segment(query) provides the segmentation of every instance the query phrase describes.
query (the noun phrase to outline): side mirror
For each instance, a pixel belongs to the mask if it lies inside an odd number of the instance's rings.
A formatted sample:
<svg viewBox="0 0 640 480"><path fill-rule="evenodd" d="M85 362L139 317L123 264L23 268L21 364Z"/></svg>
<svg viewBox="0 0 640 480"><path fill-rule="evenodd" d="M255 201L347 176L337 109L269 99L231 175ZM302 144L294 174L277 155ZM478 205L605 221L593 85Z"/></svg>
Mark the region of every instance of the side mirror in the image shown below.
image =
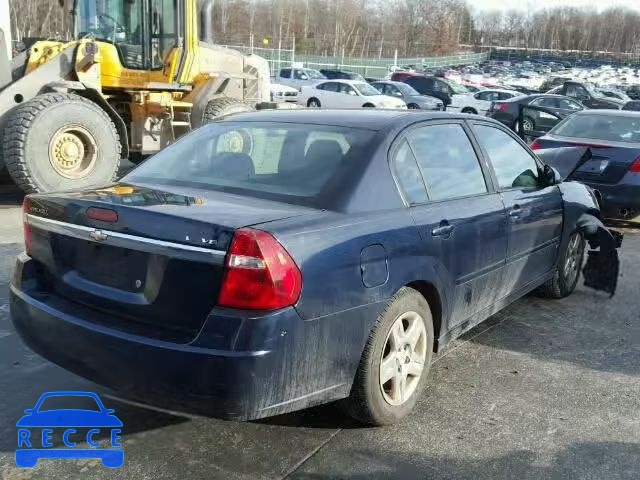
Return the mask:
<svg viewBox="0 0 640 480"><path fill-rule="evenodd" d="M562 177L558 171L553 167L549 165L545 164L543 168L542 175L542 180L544 185L547 186L557 185L563 181Z"/></svg>

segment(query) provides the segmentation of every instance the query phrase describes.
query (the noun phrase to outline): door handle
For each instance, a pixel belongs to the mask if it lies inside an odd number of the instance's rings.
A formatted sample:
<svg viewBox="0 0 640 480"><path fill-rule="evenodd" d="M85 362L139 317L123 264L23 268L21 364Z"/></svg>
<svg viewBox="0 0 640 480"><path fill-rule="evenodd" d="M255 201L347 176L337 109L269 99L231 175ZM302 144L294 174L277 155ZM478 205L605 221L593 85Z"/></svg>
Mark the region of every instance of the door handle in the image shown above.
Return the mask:
<svg viewBox="0 0 640 480"><path fill-rule="evenodd" d="M453 231L454 230L454 226L449 224L445 221L444 221L440 223L440 226L432 230L432 236L437 237L443 237L448 238Z"/></svg>
<svg viewBox="0 0 640 480"><path fill-rule="evenodd" d="M522 215L522 210L519 205L515 205L510 209L509 214L509 216L515 218L520 217L521 213Z"/></svg>

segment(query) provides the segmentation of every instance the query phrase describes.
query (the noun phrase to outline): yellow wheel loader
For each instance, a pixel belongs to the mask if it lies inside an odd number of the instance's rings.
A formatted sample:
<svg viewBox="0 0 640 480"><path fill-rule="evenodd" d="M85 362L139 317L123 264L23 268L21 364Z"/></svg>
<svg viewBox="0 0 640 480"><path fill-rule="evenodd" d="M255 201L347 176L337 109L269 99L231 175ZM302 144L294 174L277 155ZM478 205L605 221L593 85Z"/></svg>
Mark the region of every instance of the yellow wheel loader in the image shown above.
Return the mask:
<svg viewBox="0 0 640 480"><path fill-rule="evenodd" d="M0 170L4 166L17 185L26 192L38 192L77 189L108 183L115 178L121 159L128 158L135 162L161 149L181 135L217 117L262 106L270 100L270 75L267 61L255 55L247 55L215 45L212 26L214 0L61 0L61 8L66 8L70 14L69 41L42 40L32 44L27 51L12 59L5 59L5 48L11 33L0 31Z"/></svg>

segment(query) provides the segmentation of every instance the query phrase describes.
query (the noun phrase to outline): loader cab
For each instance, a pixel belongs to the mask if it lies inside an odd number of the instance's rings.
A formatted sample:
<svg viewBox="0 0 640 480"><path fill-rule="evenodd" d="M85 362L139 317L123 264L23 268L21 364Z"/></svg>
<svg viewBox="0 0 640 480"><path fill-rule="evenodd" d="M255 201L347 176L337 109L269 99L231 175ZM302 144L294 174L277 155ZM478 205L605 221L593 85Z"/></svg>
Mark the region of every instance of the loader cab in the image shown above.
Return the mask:
<svg viewBox="0 0 640 480"><path fill-rule="evenodd" d="M184 46L185 28L185 1L181 0L76 0L74 8L75 22L75 38L92 37L98 41L112 44L116 47L121 64L125 69L149 71L163 70L177 74L177 69L173 66L182 54L178 51Z"/></svg>

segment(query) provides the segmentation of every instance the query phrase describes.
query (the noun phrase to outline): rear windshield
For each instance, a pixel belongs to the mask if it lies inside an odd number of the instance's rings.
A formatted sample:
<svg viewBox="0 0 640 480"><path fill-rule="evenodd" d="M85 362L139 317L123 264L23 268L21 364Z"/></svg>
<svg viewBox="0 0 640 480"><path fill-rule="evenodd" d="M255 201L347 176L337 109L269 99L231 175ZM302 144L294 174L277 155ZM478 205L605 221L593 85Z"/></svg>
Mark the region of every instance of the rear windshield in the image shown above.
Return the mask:
<svg viewBox="0 0 640 480"><path fill-rule="evenodd" d="M560 136L587 139L603 140L617 142L637 143L640 142L640 115L637 117L629 117L613 115L609 116L599 115L574 115L569 117L563 122L557 125L550 133Z"/></svg>
<svg viewBox="0 0 640 480"><path fill-rule="evenodd" d="M199 129L150 158L124 178L124 182L183 186L238 193L296 203L324 207L310 200L339 187L340 182L364 155L375 132L368 130L315 125L244 122L216 122Z"/></svg>

